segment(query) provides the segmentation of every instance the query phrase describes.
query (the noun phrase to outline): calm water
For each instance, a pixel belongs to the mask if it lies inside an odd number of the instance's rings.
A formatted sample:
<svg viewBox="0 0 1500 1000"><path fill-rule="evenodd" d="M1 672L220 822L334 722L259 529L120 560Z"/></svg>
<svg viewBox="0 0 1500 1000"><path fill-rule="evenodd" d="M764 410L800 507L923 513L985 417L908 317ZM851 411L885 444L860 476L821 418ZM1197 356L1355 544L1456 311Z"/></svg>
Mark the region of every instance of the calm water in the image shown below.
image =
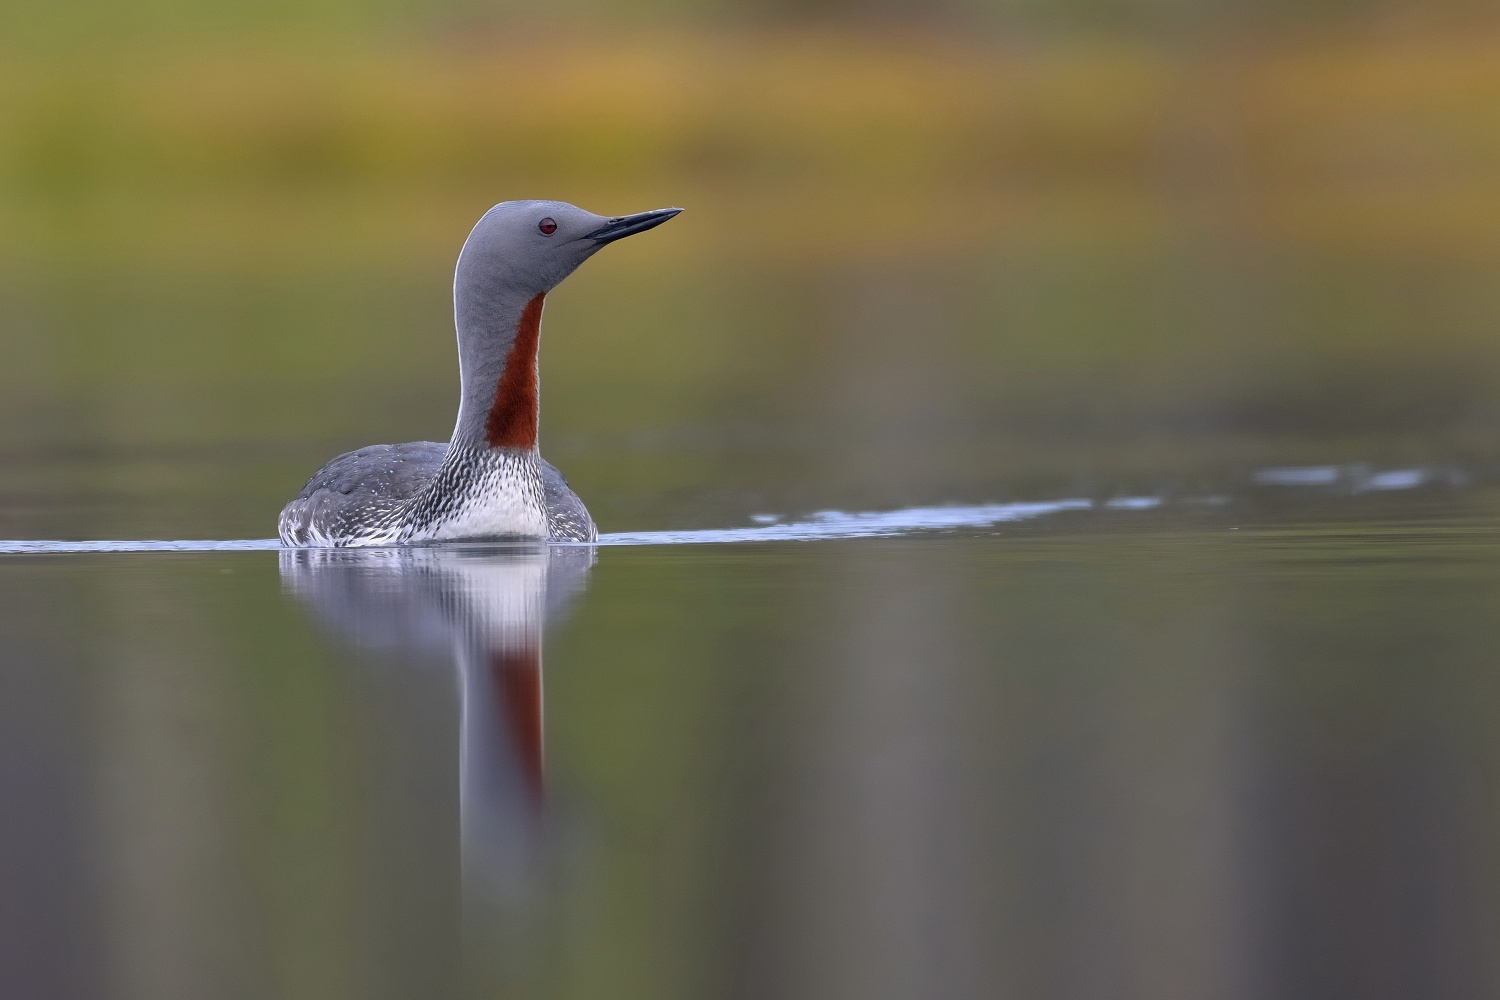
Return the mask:
<svg viewBox="0 0 1500 1000"><path fill-rule="evenodd" d="M599 259L549 298L543 353L543 443L609 533L597 549L434 548L407 552L283 553L266 543L278 507L328 456L368 442L445 437L455 380L444 263L409 273L224 279L102 271L0 280L0 998L36 998L809 997L1493 996L1500 991L1500 819L1488 791L1500 780L1500 451L1494 284L1487 270L1351 260L1329 270L1281 256L1214 258L1171 254L1111 257L1010 245L964 261L765 263Z"/></svg>
<svg viewBox="0 0 1500 1000"><path fill-rule="evenodd" d="M447 437L457 389L449 291L457 244L492 192L405 225L383 198L359 203L392 234L356 252L343 222L274 261L183 243L165 257L94 248L92 216L78 210L79 245L0 270L0 998L145 1000L501 997L674 998L1493 996L1500 992L1500 737L1500 326L1489 244L1422 254L1360 237L1300 244L1204 212L1175 174L1156 224L1096 231L1096 202L950 240L953 211L879 217L890 243L839 236L789 210L772 243L747 248L731 215L664 189L618 207L689 203L682 220L601 255L549 296L542 338L543 444L610 535L596 550L463 547L368 553L281 553L266 544L278 507L330 456L363 444Z"/></svg>
<svg viewBox="0 0 1500 1000"><path fill-rule="evenodd" d="M1234 498L1051 511L1028 520L896 537L545 549L472 546L377 552L115 552L0 555L0 995L8 997L831 997L1492 996L1500 985L1500 819L1491 790L1500 779L1500 536L1493 514L1500 492L1480 484L1355 493L1269 475Z"/></svg>

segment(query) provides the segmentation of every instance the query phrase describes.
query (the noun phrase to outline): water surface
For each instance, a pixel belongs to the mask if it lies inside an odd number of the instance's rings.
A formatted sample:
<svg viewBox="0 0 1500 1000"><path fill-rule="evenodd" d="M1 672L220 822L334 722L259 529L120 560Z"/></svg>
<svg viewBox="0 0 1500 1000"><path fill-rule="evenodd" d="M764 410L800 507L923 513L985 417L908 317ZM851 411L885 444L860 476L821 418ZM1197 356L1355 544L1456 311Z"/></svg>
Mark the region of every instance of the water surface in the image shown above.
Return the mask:
<svg viewBox="0 0 1500 1000"><path fill-rule="evenodd" d="M0 556L0 790L8 816L0 837L0 992L7 996L989 996L1490 995L1500 978L1489 943L1500 928L1500 819L1486 792L1499 778L1500 541L1487 488L1450 490L1077 509L982 528L815 541L542 548L469 545L410 550L29 553Z"/></svg>

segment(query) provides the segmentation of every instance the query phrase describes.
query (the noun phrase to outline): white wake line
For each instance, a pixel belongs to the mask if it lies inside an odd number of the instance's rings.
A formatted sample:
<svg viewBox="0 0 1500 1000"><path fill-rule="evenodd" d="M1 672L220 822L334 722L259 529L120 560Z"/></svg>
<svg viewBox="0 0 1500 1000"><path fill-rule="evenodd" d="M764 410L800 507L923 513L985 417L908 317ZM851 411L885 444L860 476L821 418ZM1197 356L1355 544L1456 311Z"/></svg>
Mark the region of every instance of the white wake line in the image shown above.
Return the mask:
<svg viewBox="0 0 1500 1000"><path fill-rule="evenodd" d="M596 544L603 546L634 546L819 540L898 536L928 531L986 527L1065 511L1097 508L1141 510L1162 506L1161 496L1121 496L1102 502L1082 499L961 506L933 506L881 512L823 511L799 521L722 529L628 532L602 534ZM1358 463L1344 466L1273 467L1256 470L1250 480L1257 486L1319 488L1339 487L1353 493L1411 489L1441 481L1458 487L1470 481L1462 470L1426 468L1380 470ZM0 555L35 553L178 552L262 551L281 549L278 539L244 539L236 540L0 540ZM1184 497L1183 503L1216 505L1229 501L1225 496ZM778 521L776 517L758 516L756 521Z"/></svg>
<svg viewBox="0 0 1500 1000"><path fill-rule="evenodd" d="M1072 510L1081 510L1101 506L1119 509L1146 509L1161 505L1160 497L1122 497L1101 504L1085 499L961 506L931 506L879 512L824 511L812 515L806 520L738 528L607 533L600 536L597 544L603 546L633 546L822 540L896 536L929 531L987 527ZM246 539L238 540L0 540L0 554L265 551L281 549L278 539Z"/></svg>
<svg viewBox="0 0 1500 1000"><path fill-rule="evenodd" d="M275 550L281 548L279 540L273 539L197 540L0 540L0 554L71 554L94 553L253 551Z"/></svg>
<svg viewBox="0 0 1500 1000"><path fill-rule="evenodd" d="M933 506L882 512L855 512L826 511L813 514L808 520L738 528L612 533L599 536L599 545L649 545L821 540L869 537L889 537L925 531L988 527L996 524L1029 519L1058 512L1092 508L1095 502L1087 499L1066 499L1046 502L995 504L976 506ZM1151 500L1154 507L1160 501L1155 498L1127 498L1131 500Z"/></svg>

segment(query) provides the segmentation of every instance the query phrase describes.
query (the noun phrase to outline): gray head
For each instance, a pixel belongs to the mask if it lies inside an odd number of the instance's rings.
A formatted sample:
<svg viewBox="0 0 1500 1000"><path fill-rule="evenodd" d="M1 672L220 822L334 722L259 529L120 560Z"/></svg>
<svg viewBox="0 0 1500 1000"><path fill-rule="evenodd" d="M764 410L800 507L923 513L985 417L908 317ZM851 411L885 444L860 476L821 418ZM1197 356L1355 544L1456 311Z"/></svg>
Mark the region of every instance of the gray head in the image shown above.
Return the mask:
<svg viewBox="0 0 1500 1000"><path fill-rule="evenodd" d="M670 208L619 217L599 216L566 203L554 201L510 201L494 206L476 224L462 248L455 275L454 298L463 396L454 441L515 444L534 439L536 404L536 340L542 297L605 244L655 227L677 215L682 209ZM500 426L525 428L526 433L497 431ZM500 382L508 370L510 382Z"/></svg>
<svg viewBox="0 0 1500 1000"><path fill-rule="evenodd" d="M627 216L603 217L559 201L506 201L491 208L476 224L462 248L456 274L456 284L490 295L533 295L550 291L602 246L621 238L651 229L681 213L679 208L668 208Z"/></svg>

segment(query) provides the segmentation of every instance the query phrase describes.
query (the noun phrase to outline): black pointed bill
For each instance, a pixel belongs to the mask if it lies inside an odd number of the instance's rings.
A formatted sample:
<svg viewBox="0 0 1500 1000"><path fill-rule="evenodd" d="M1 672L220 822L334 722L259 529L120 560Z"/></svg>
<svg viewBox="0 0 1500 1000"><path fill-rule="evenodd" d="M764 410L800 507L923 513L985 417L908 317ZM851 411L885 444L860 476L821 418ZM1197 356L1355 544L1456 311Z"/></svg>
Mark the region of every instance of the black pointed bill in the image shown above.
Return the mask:
<svg viewBox="0 0 1500 1000"><path fill-rule="evenodd" d="M610 242L654 228L681 213L682 209L674 207L656 210L612 219L585 237L601 244Z"/></svg>

